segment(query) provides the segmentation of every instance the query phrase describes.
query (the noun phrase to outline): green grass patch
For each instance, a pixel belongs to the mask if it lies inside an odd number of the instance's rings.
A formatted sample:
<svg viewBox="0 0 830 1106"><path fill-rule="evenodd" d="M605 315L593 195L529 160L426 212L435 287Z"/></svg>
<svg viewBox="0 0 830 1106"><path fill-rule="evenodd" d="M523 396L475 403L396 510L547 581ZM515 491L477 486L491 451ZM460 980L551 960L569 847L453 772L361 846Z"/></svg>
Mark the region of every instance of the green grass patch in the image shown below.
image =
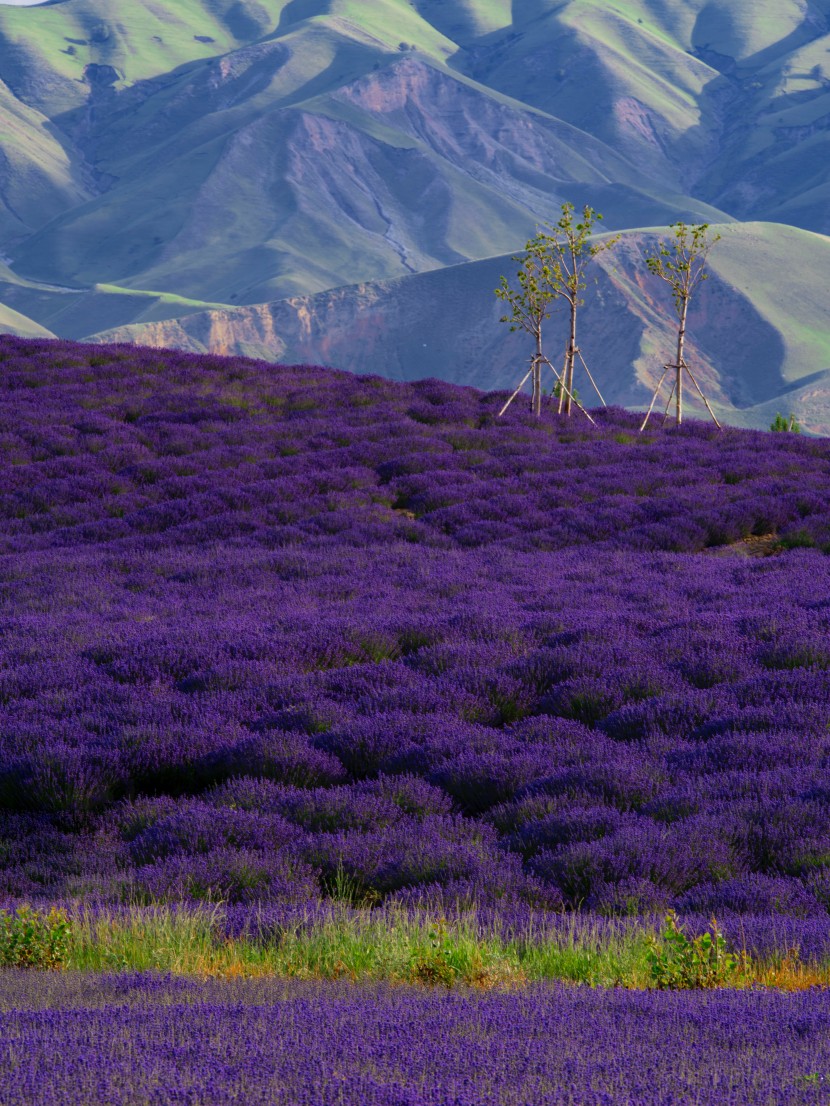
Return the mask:
<svg viewBox="0 0 830 1106"><path fill-rule="evenodd" d="M93 291L109 295L151 299L178 306L190 307L201 310L226 310L235 306L228 303L193 299L168 292L132 288L110 283L96 283L93 287Z"/></svg>
<svg viewBox="0 0 830 1106"><path fill-rule="evenodd" d="M110 911L75 909L44 912L21 906L15 913L0 912L0 967L65 968L86 972L151 971L206 978L264 977L399 983L447 987L514 988L545 979L602 987L681 989L762 985L791 990L830 985L830 963L804 963L791 951L762 960L750 959L717 928L697 938L688 937L672 915L663 924L598 921L573 915L552 920L542 915L517 936L493 923L483 924L473 910L450 918L422 910L352 908L334 902L327 913L302 918L234 939L224 934L224 907L219 904L195 908L131 907Z"/></svg>

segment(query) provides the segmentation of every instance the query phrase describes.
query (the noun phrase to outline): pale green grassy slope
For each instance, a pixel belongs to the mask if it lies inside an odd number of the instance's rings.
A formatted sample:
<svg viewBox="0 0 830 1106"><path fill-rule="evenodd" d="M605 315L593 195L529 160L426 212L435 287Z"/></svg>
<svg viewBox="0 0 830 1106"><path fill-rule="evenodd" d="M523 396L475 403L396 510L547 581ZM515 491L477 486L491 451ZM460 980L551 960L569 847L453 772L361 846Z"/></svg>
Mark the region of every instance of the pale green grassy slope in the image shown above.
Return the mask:
<svg viewBox="0 0 830 1106"><path fill-rule="evenodd" d="M564 199L578 199L603 209L610 226L676 218L724 218L719 210L643 182L641 172L596 138L455 74L438 61L416 53L377 54L366 44L364 31L350 36L322 21L303 25L281 38L196 67L155 88L142 88L135 110L114 116L99 140L99 168L117 181L106 193L49 224L13 255L17 268L39 279L84 284L111 282L138 289L158 289L212 302L249 303L336 286L348 280L388 278L503 252L522 242L539 222L553 217ZM320 92L322 76L335 68L350 79L333 90Z"/></svg>
<svg viewBox="0 0 830 1106"><path fill-rule="evenodd" d="M43 114L19 101L0 80L0 244L0 249L8 247L10 243L26 237L50 220L86 201L91 195L90 183L84 179L82 158Z"/></svg>
<svg viewBox="0 0 830 1106"><path fill-rule="evenodd" d="M56 336L44 327L4 304L0 302L0 332L17 335L23 337L52 338Z"/></svg>
<svg viewBox="0 0 830 1106"><path fill-rule="evenodd" d="M44 327L14 310L0 302L0 334L17 334L25 338L54 338L54 334Z"/></svg>
<svg viewBox="0 0 830 1106"><path fill-rule="evenodd" d="M766 224L743 224L739 227L722 228L723 238L711 255L711 268L720 279L751 299L760 317L774 326L783 343L784 353L781 369L783 380L793 385L815 370L830 369L830 329L827 325L827 289L830 285L830 238L790 227Z"/></svg>
<svg viewBox="0 0 830 1106"><path fill-rule="evenodd" d="M271 306L297 296L335 329L325 358L345 364L351 303L374 304L370 332L398 342L385 361L392 372L413 373L426 331L447 374L465 373L455 322L462 294L479 295L471 261L510 254L567 199L603 210L608 228L654 227L678 218L727 224L732 218L773 221L830 233L829 0L375 0L68 0L36 8L0 7L0 221L0 250L10 256L14 272L0 272L0 301L57 333L78 337L131 326L171 335L180 316L182 342L312 355L291 336L298 308ZM828 367L821 283L826 283L825 239L780 228L752 226L726 238L713 258L711 348L700 348L704 374L724 410L749 412ZM628 265L602 279L625 327L591 324L614 359L632 366L623 384L612 373L610 398L640 403L667 338L659 304L639 286L633 233L626 246ZM719 370L717 357L740 323L746 334L728 364L752 362L757 369ZM766 274L782 267L793 274L789 299ZM337 290L358 282L368 285L367 300ZM394 289L409 291L424 308L410 311ZM455 313L435 303L439 287L457 306ZM479 324L492 334L489 307ZM235 307L268 304L241 315ZM484 349L471 332L467 348Z"/></svg>
<svg viewBox="0 0 830 1106"><path fill-rule="evenodd" d="M213 57L259 39L273 30L285 9L292 6L289 0L166 0L162 5L152 0L74 0L35 8L0 7L0 42L6 78L28 103L34 103L49 115L59 115L86 102L88 94L83 73L88 65L113 67L120 87L172 73L203 58Z"/></svg>
<svg viewBox="0 0 830 1106"><path fill-rule="evenodd" d="M775 59L753 74L744 89L740 124L736 124L726 138L722 157L704 174L698 184L699 193L716 199L739 217L762 217L830 234L830 50L830 35L825 35L781 59Z"/></svg>

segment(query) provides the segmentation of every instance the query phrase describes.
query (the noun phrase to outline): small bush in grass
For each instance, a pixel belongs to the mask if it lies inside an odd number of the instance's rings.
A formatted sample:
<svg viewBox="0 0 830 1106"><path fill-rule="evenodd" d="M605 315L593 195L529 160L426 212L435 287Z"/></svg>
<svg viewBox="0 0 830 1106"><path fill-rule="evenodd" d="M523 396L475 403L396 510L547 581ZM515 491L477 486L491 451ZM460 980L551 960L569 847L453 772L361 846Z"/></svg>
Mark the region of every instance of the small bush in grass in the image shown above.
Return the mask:
<svg viewBox="0 0 830 1106"><path fill-rule="evenodd" d="M512 961L510 953L504 948L498 950L472 935L464 933L458 929L451 929L442 915L431 923L426 933L426 940L412 932L410 940L414 939L410 955L409 981L427 986L451 988L458 983L485 989L495 986L514 986L526 982L526 976L520 965Z"/></svg>
<svg viewBox="0 0 830 1106"><path fill-rule="evenodd" d="M787 550L805 548L814 548L817 544L816 538L810 533L808 529L802 527L798 529L790 531L782 535L778 543L781 548Z"/></svg>
<svg viewBox="0 0 830 1106"><path fill-rule="evenodd" d="M791 432L797 434L801 434L801 428L795 417L791 412L788 419L777 412L774 420L770 425L770 430L774 432Z"/></svg>
<svg viewBox="0 0 830 1106"><path fill-rule="evenodd" d="M447 929L445 919L439 918L429 930L427 947L419 949L412 955L412 977L414 981L434 985L452 986L456 979L457 969L450 961Z"/></svg>
<svg viewBox="0 0 830 1106"><path fill-rule="evenodd" d="M674 911L668 912L661 938L651 938L647 956L653 982L657 988L675 990L712 988L737 983L748 967L748 955L744 952L737 954L728 951L726 941L715 919L711 919L710 930L695 938L689 938L684 932Z"/></svg>
<svg viewBox="0 0 830 1106"><path fill-rule="evenodd" d="M65 967L68 962L70 934L70 923L65 911L53 907L46 914L23 904L13 912L0 909L0 967L10 968L57 969Z"/></svg>

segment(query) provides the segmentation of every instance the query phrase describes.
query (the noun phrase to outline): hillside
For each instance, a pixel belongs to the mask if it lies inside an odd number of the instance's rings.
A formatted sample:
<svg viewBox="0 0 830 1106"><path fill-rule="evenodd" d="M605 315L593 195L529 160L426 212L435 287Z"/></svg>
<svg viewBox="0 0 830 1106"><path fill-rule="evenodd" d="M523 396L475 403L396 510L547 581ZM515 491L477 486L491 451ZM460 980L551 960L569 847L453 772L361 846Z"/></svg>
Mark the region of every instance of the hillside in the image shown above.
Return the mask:
<svg viewBox="0 0 830 1106"><path fill-rule="evenodd" d="M503 307L492 295L501 275L515 272L516 264L508 255L381 283L360 285L248 308L195 312L182 318L123 326L102 333L99 339L301 362L318 359L350 371L375 373L400 380L416 380L427 375L449 377L457 383L491 389L505 388L520 377L531 350L527 341L498 322ZM719 416L731 424L767 428L778 410L795 413L806 429L830 435L830 336L817 323L825 314L824 291L830 281L830 238L770 224L744 224L718 227L724 237L711 256L711 280L701 288L690 317L690 362L696 367ZM657 237L653 231L628 233L614 253L601 259L597 283L588 287L580 327L580 345L606 402L633 407L646 407L675 341L671 303L664 286L647 276L641 256ZM547 325L547 352L558 363L566 342L566 320L560 313ZM586 377L577 386L596 401ZM775 291L770 291L763 273L775 274ZM692 409L705 416L703 406L691 395Z"/></svg>
<svg viewBox="0 0 830 1106"><path fill-rule="evenodd" d="M342 898L361 905L471 904L494 909L646 914L673 906L695 915L739 916L747 940L825 948L828 904L828 747L830 552L828 441L691 424L638 435L636 417L618 409L595 411L597 424L513 410L498 420L500 397L434 380L403 384L320 369L158 351L2 338L0 405L0 629L0 895L42 901L78 897L108 904L222 901L239 907L310 910Z"/></svg>
<svg viewBox="0 0 830 1106"><path fill-rule="evenodd" d="M63 0L34 7L0 6L0 117L5 135L0 183L0 246L14 278L0 281L0 301L54 333L79 339L125 326L292 300L362 284L375 302L385 302L387 283L509 254L566 199L603 210L609 229L636 230L676 219L781 223L819 234L828 232L827 0L751 5L739 0L641 0L613 6L589 0L449 0L386 0L366 5L347 0L176 0L163 6L138 0L125 12L109 0ZM806 349L796 368L785 358L775 371L806 378L827 368ZM297 344L288 308L286 330L261 341L271 359ZM748 293L761 315L776 281L764 275ZM445 333L446 358L430 370L453 379L460 358ZM763 274L749 236L741 267Z"/></svg>
<svg viewBox="0 0 830 1106"><path fill-rule="evenodd" d="M55 337L48 330L31 320L0 303L0 330L25 337L37 337L46 338Z"/></svg>

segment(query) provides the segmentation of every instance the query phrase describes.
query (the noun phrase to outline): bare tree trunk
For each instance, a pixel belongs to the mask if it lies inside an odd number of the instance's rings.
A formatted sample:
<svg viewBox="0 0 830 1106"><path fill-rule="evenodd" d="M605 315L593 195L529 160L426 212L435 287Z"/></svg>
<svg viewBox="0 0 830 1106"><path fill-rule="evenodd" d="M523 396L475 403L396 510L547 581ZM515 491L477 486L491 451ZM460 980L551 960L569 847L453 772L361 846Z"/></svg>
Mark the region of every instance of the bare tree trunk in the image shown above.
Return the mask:
<svg viewBox="0 0 830 1106"><path fill-rule="evenodd" d="M570 335L567 359L567 371L565 383L567 391L565 409L566 415L570 416L572 403L574 371L576 352L576 339L577 305L575 297L570 303Z"/></svg>
<svg viewBox="0 0 830 1106"><path fill-rule="evenodd" d="M562 374L559 380L559 407L558 414L561 415L564 408L564 395L568 386L568 351L564 352L564 363L562 366Z"/></svg>
<svg viewBox="0 0 830 1106"><path fill-rule="evenodd" d="M533 414L537 417L541 417L542 393L542 359L543 361L541 325L536 334L536 355L533 364L533 384L532 407Z"/></svg>
<svg viewBox="0 0 830 1106"><path fill-rule="evenodd" d="M677 368L676 387L676 422L679 427L682 423L683 414L682 391L684 360L684 353L688 305L688 298L683 298L678 335L677 357L676 364Z"/></svg>

